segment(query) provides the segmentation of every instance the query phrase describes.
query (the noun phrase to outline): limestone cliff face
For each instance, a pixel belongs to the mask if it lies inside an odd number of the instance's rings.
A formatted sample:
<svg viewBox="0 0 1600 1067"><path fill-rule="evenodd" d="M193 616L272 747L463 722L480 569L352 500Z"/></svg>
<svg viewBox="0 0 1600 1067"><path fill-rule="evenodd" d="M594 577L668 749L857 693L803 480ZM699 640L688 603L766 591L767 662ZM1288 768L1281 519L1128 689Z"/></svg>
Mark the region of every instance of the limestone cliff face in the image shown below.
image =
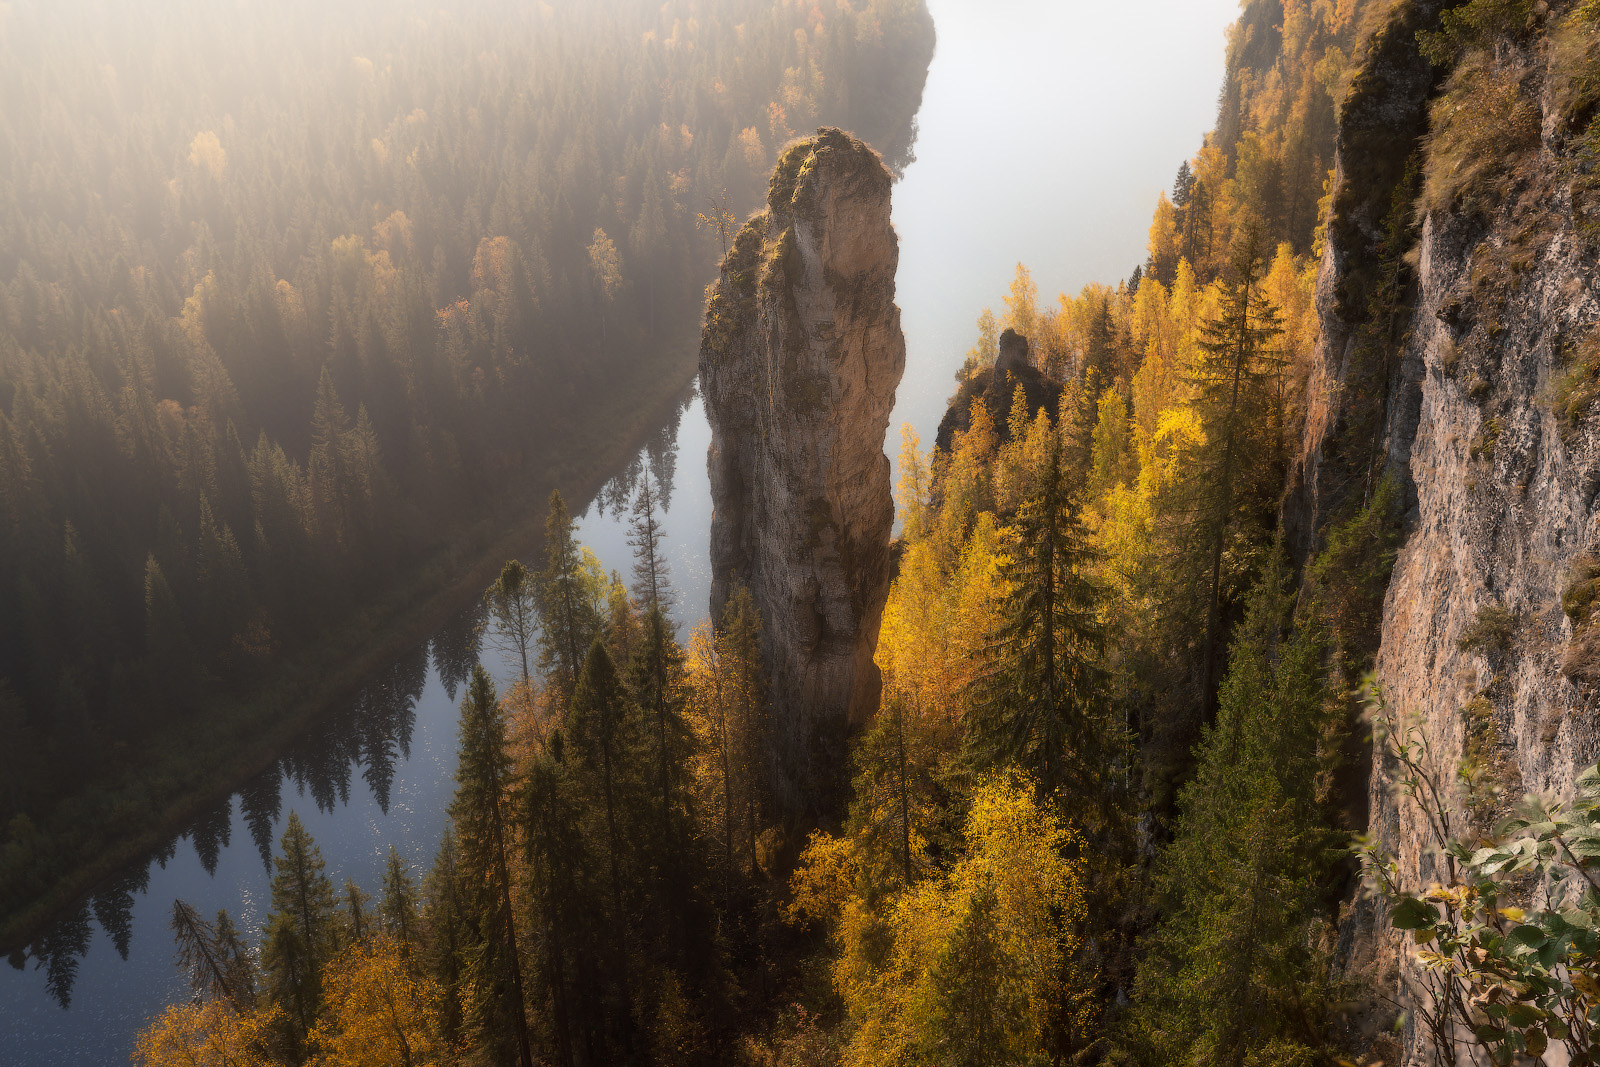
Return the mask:
<svg viewBox="0 0 1600 1067"><path fill-rule="evenodd" d="M825 129L786 150L771 179L767 209L742 228L711 292L700 355L700 378L712 437L708 460L714 508L711 531L712 615L719 618L737 582L749 588L762 617L782 802L792 813L847 779L845 732L875 712L882 684L872 659L888 589L894 508L883 441L905 361L905 344L893 295L899 248L890 220L891 176L874 150L837 129Z"/></svg>
<svg viewBox="0 0 1600 1067"><path fill-rule="evenodd" d="M1384 599L1376 672L1391 708L1415 717L1430 743L1461 834L1487 828L1526 791L1569 791L1576 772L1600 758L1600 725L1594 692L1568 677L1582 677L1587 617L1584 559L1600 542L1600 420L1594 407L1575 420L1557 411L1574 350L1598 337L1600 268L1595 245L1575 228L1566 136L1552 106L1552 52L1533 43L1498 53L1544 113L1541 130L1497 200L1434 209L1422 222L1395 328L1374 331L1368 295L1381 264L1380 218L1426 119L1426 98L1435 87L1412 41L1439 4L1401 3L1387 40L1380 35L1343 116L1335 215L1318 289L1323 331L1300 477L1286 501L1285 520L1302 561L1317 548L1330 521L1350 512L1385 469L1401 483L1405 534ZM1395 769L1371 755L1369 827L1397 857L1409 885L1424 886L1442 877L1420 812L1393 791ZM1346 958L1378 975L1386 994L1404 1000L1400 982L1411 955L1370 904L1353 900L1344 926ZM1508 611L1515 621L1509 641L1461 640L1486 608ZM1485 770L1478 787L1465 787L1455 772L1470 755ZM1408 1063L1428 1062L1419 1034L1411 1033Z"/></svg>

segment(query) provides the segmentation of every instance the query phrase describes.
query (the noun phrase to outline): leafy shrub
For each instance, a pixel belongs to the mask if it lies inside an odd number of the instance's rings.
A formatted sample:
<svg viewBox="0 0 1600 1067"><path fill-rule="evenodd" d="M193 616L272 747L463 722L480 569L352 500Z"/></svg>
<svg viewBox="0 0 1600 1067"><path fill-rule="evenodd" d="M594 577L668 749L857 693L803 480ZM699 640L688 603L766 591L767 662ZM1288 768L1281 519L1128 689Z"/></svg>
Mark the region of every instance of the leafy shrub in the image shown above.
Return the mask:
<svg viewBox="0 0 1600 1067"><path fill-rule="evenodd" d="M1408 997L1441 1062L1458 1062L1457 1039L1467 1035L1495 1065L1509 1065L1523 1057L1541 1057L1555 1044L1564 1044L1570 1065L1592 1065L1600 1016L1600 886L1593 867L1600 854L1600 768L1592 767L1579 777L1574 798L1554 805L1530 796L1490 841L1471 844L1451 832L1451 813L1440 786L1425 733L1416 725L1402 725L1373 692L1374 734L1386 757L1399 767L1398 792L1420 804L1443 860L1444 881L1425 888L1402 889L1398 865L1369 838L1357 844L1369 889L1389 904L1391 926L1410 933L1424 989Z"/></svg>
<svg viewBox="0 0 1600 1067"><path fill-rule="evenodd" d="M1492 459L1500 438L1504 430L1504 420L1498 416L1486 421L1479 433L1473 439L1469 448L1471 459Z"/></svg>
<svg viewBox="0 0 1600 1067"><path fill-rule="evenodd" d="M1572 620L1573 633L1562 667L1563 674L1575 681L1586 683L1600 682L1600 631L1591 625L1597 599L1600 595L1600 556L1591 554L1582 557L1575 563L1561 600L1564 613Z"/></svg>

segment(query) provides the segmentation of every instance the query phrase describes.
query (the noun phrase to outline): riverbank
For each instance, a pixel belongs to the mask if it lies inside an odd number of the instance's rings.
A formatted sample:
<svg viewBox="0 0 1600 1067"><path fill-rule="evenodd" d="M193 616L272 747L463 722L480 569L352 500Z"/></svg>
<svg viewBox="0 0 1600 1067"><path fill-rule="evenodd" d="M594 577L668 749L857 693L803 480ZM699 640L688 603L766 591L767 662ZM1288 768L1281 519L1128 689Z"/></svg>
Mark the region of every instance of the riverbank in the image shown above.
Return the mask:
<svg viewBox="0 0 1600 1067"><path fill-rule="evenodd" d="M47 887L0 920L0 953L23 949L59 919L79 908L94 888L127 866L144 861L254 776L271 767L285 749L331 708L353 698L370 675L426 640L445 621L483 594L507 559L538 551L549 491L557 489L574 504L589 501L673 414L693 379L698 346L698 322L672 344L657 370L610 406L621 415L597 421L604 426L574 444L568 455L551 461L504 505L457 531L387 595L281 664L272 683L259 688L251 700L209 708L204 721L175 724L118 751L120 763L129 770L115 781L96 786L104 801L85 811L68 810L62 817L77 833L52 854Z"/></svg>

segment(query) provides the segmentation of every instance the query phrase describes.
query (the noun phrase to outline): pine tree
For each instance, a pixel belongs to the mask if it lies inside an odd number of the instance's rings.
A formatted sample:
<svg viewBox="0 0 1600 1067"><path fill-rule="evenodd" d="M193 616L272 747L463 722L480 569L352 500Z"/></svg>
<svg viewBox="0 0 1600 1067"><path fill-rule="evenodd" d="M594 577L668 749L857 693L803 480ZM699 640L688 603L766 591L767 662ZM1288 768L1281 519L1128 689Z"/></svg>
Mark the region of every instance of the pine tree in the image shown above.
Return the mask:
<svg viewBox="0 0 1600 1067"><path fill-rule="evenodd" d="M296 813L291 812L282 835L271 886L271 909L263 931L262 961L268 998L284 1011L287 1027L286 1037L293 1056L303 1057L307 1038L321 1005L321 969L337 953L339 937L338 911L333 885L325 873L324 859Z"/></svg>
<svg viewBox="0 0 1600 1067"><path fill-rule="evenodd" d="M505 1050L525 1067L533 1067L521 959L517 941L512 896L510 852L515 837L509 807L513 771L506 739L506 723L491 679L480 664L474 670L461 706L456 794L449 808L457 845L460 883L469 893L466 910L478 929L470 964L483 991L478 1022L480 1035L488 1041L500 1037L510 1040L514 1048Z"/></svg>

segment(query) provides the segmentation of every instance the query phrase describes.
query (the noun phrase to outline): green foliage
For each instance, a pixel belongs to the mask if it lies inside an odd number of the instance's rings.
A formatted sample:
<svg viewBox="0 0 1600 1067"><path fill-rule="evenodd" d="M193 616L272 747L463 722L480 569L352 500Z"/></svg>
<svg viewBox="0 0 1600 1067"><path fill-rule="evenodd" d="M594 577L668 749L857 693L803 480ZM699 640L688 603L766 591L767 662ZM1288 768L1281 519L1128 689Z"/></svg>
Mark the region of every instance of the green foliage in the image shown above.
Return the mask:
<svg viewBox="0 0 1600 1067"><path fill-rule="evenodd" d="M1388 474L1380 480L1370 498L1358 511L1328 529L1324 546L1307 570L1329 622L1335 650L1335 661L1345 679L1353 683L1365 669L1367 658L1376 653L1384 598L1403 537L1398 480Z"/></svg>
<svg viewBox="0 0 1600 1067"><path fill-rule="evenodd" d="M1332 998L1320 895L1335 857L1333 825L1325 801L1331 757L1324 741L1337 721L1337 705L1326 679L1327 634L1315 624L1319 612L1301 612L1297 633L1281 632L1291 609L1286 570L1280 562L1265 574L1233 646L1231 667L1221 689L1217 719L1202 735L1195 777L1183 790L1173 844L1161 857L1158 888L1161 922L1149 941L1123 1041L1140 1062L1241 1064L1274 1048L1273 1057L1316 1056L1328 1038Z"/></svg>
<svg viewBox="0 0 1600 1067"><path fill-rule="evenodd" d="M1423 55L1436 66L1446 66L1455 62L1466 49L1491 47L1498 38L1519 34L1531 24L1535 0L1469 0L1442 13L1438 32L1418 32L1418 43Z"/></svg>
<svg viewBox="0 0 1600 1067"><path fill-rule="evenodd" d="M1478 433L1469 444L1469 457L1475 460L1492 460L1501 435L1505 428L1503 419L1497 416L1486 420Z"/></svg>
<svg viewBox="0 0 1600 1067"><path fill-rule="evenodd" d="M1400 726L1378 696L1372 705L1380 745L1399 767L1401 792L1420 804L1444 860L1441 880L1430 887L1407 887L1395 862L1371 839L1358 847L1370 889L1387 904L1390 925L1411 935L1422 986L1410 999L1437 1054L1454 1059L1459 1035L1468 1037L1490 1063L1510 1065L1523 1057L1541 1057L1561 1045L1572 1064L1592 1064L1600 1005L1600 889L1592 869L1600 854L1600 767L1580 773L1573 796L1556 804L1530 796L1493 838L1469 840L1452 835L1449 815L1416 734Z"/></svg>
<svg viewBox="0 0 1600 1067"><path fill-rule="evenodd" d="M1460 651L1477 653L1486 657L1493 657L1509 650L1516 635L1517 621L1516 615L1502 605L1490 603L1483 606L1457 640L1457 647Z"/></svg>
<svg viewBox="0 0 1600 1067"><path fill-rule="evenodd" d="M1018 511L1002 573L1010 588L999 629L990 636L983 673L972 684L966 734L973 757L983 768L1014 764L1032 773L1046 796L1069 795L1081 801L1101 802L1105 762L1116 749L1104 720L1107 677L1103 666L1104 636L1099 619L1099 591L1087 572L1090 555L1057 446L1053 446L1037 488Z"/></svg>
<svg viewBox="0 0 1600 1067"><path fill-rule="evenodd" d="M261 954L265 996L283 1011L284 1040L290 1057L296 1062L305 1057L307 1038L322 1006L321 969L334 958L340 946L340 926L334 888L325 873L324 859L296 813L291 812L280 842L281 853L274 859L275 871L271 885L271 908L264 927Z"/></svg>

